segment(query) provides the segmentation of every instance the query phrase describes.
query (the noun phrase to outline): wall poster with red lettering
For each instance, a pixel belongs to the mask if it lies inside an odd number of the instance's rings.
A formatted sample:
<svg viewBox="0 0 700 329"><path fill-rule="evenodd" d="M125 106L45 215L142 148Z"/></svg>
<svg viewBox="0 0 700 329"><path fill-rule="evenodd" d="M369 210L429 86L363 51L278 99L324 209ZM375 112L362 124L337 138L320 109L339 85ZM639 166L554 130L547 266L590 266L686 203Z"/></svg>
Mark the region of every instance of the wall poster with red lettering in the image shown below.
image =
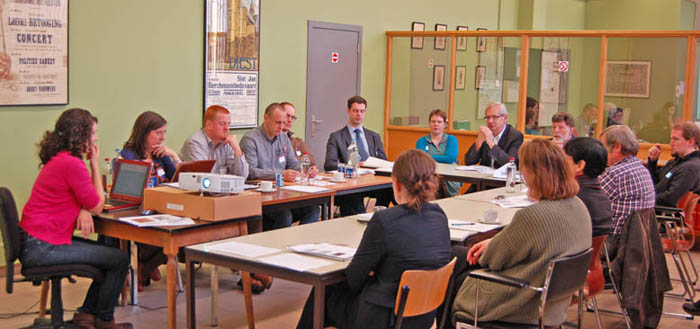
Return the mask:
<svg viewBox="0 0 700 329"><path fill-rule="evenodd" d="M257 126L258 116L258 97L260 0L206 0L205 39L205 66L204 109L212 105L220 105L228 109L231 114L231 121L230 128L247 128Z"/></svg>
<svg viewBox="0 0 700 329"><path fill-rule="evenodd" d="M0 106L19 105L51 105L68 103L68 0L0 0Z"/></svg>

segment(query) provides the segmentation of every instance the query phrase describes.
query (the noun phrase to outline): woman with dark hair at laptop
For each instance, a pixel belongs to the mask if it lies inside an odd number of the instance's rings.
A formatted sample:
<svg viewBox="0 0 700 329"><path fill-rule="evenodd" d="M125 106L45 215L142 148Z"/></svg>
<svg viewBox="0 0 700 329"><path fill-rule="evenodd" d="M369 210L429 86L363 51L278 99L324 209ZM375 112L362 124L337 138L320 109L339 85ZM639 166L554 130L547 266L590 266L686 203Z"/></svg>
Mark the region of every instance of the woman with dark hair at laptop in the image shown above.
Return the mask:
<svg viewBox="0 0 700 329"><path fill-rule="evenodd" d="M153 163L151 177L156 177L157 181L156 185L171 179L176 171L177 165L181 162L177 153L163 144L167 128L167 121L160 115L151 111L146 111L138 116L132 128L131 135L124 145L120 155L125 159L144 161ZM150 280L159 281L161 277L158 266L167 262L167 258L164 254L162 248L144 244L138 243L138 259L139 263L138 280L138 290L143 291L145 286L150 285Z"/></svg>
<svg viewBox="0 0 700 329"><path fill-rule="evenodd" d="M114 312L128 269L128 256L118 249L102 246L72 235L75 229L81 230L84 238L94 232L93 216L102 213L105 200L99 165L99 148L97 144L97 119L84 109L65 110L58 119L53 131L47 131L39 144L40 172L34 184L30 197L23 210L19 226L22 239L20 259L24 266L41 266L83 263L99 268L105 273L103 282L92 281L83 304L74 315L72 324L80 328L133 328L130 323L114 323ZM91 173L83 162L84 157L89 161Z"/></svg>

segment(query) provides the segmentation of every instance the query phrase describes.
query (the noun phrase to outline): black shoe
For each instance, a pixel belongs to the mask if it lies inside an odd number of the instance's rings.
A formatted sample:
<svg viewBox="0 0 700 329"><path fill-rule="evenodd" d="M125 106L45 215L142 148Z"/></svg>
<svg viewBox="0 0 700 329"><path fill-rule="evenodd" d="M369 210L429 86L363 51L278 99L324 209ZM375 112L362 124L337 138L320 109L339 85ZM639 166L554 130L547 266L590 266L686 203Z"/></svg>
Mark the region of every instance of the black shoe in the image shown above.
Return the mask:
<svg viewBox="0 0 700 329"><path fill-rule="evenodd" d="M700 315L700 302L696 303L684 303L682 306L683 310L689 314L694 315Z"/></svg>
<svg viewBox="0 0 700 329"><path fill-rule="evenodd" d="M258 280L251 277L251 290L253 294L258 294L262 293L265 289L265 286ZM239 279L238 283L237 281L237 286L242 289L243 285L242 279Z"/></svg>

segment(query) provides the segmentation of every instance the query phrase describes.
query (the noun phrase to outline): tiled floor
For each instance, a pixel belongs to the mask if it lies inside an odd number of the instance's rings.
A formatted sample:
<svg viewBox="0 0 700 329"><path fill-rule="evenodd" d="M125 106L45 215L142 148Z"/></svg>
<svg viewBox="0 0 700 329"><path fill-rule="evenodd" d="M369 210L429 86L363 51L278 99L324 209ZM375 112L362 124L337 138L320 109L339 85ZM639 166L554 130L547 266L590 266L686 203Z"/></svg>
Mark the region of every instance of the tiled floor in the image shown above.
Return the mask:
<svg viewBox="0 0 700 329"><path fill-rule="evenodd" d="M271 289L253 298L256 318L256 329L274 329L295 328L301 309L310 290L309 286L281 280L275 280ZM118 307L116 314L117 320L133 322L136 328L167 328L166 315L165 286L164 281L152 283L140 296L140 306ZM8 313L31 311L36 312L40 289L28 283L17 283L13 295L8 295L3 288L0 292L0 328L18 328L30 325L36 314L23 315L5 319ZM242 295L241 291L235 288L231 271L227 269L220 269L219 328L247 328ZM196 275L197 296L197 328L211 328L209 324L210 301L209 284L209 272L211 267L205 265ZM68 310L73 310L80 306L90 281L79 279L77 285L64 281L63 295L64 307ZM664 316L659 327L669 329L697 328L700 323L700 316L693 320ZM603 328L626 328L621 317L602 314ZM185 297L183 293L178 295L178 328L185 328ZM615 296L604 292L598 299L601 307L613 309L616 304ZM664 308L668 312L682 312L681 308L682 300L666 298ZM593 313L584 313L584 328L597 328ZM576 310L573 306L569 311L569 320L575 319ZM694 252L695 263L700 266L700 252ZM65 311L65 318L69 320L73 312ZM672 275L676 272L671 267Z"/></svg>

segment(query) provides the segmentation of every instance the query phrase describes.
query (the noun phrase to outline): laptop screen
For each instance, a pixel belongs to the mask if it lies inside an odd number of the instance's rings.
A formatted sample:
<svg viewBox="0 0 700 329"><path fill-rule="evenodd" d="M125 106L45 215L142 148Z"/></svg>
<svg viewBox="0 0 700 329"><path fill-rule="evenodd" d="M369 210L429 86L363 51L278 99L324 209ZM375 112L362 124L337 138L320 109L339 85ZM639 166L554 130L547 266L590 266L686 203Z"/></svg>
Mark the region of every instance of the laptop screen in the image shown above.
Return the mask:
<svg viewBox="0 0 700 329"><path fill-rule="evenodd" d="M139 165L122 162L119 165L113 188L111 192L115 195L121 195L138 198L142 198L145 183L150 175L150 166Z"/></svg>

